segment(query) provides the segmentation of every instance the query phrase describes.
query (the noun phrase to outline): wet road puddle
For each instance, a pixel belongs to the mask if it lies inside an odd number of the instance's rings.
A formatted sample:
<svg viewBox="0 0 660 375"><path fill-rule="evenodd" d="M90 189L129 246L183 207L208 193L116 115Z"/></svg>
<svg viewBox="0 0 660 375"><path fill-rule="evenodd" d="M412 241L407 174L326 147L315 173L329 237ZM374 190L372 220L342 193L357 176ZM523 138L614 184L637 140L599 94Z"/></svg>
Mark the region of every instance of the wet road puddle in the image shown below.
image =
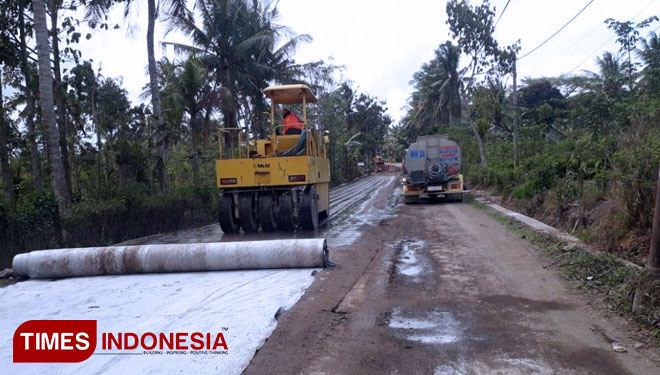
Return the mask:
<svg viewBox="0 0 660 375"><path fill-rule="evenodd" d="M425 270L424 259L423 255L419 254L419 250L424 247L424 241L415 240L410 242L406 242L401 245L402 247L400 254L397 260L397 273L410 277L415 281L419 281L419 277Z"/></svg>
<svg viewBox="0 0 660 375"><path fill-rule="evenodd" d="M393 265L392 272L402 276L408 281L416 283L421 282L424 275L431 272L428 258L422 251L426 244L424 241L413 239L407 239L387 245L395 249L395 254Z"/></svg>
<svg viewBox="0 0 660 375"><path fill-rule="evenodd" d="M462 339L463 335L463 329L460 323L451 312L436 311L428 313L422 317L411 317L403 315L399 308L394 308L391 313L388 326L396 330L397 335L407 340L427 344L447 344L456 342Z"/></svg>
<svg viewBox="0 0 660 375"><path fill-rule="evenodd" d="M548 375L557 373L546 363L538 360L523 358L512 358L504 355L500 355L483 362L477 360L464 358L437 366L432 374L437 375L457 375L480 374L499 374L516 375L529 374ZM563 374L577 374L578 372L568 371L570 372L560 372Z"/></svg>

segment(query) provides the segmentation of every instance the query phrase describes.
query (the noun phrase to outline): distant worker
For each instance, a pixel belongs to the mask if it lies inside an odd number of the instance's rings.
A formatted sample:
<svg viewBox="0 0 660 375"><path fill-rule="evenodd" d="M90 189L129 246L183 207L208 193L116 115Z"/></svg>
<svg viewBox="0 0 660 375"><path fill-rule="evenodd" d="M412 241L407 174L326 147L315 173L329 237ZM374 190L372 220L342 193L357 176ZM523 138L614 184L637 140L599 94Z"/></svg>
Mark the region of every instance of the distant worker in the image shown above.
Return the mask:
<svg viewBox="0 0 660 375"><path fill-rule="evenodd" d="M295 113L293 113L286 108L284 108L282 112L284 129L283 128L284 135L290 135L301 134L303 129L303 125L301 120L297 116Z"/></svg>

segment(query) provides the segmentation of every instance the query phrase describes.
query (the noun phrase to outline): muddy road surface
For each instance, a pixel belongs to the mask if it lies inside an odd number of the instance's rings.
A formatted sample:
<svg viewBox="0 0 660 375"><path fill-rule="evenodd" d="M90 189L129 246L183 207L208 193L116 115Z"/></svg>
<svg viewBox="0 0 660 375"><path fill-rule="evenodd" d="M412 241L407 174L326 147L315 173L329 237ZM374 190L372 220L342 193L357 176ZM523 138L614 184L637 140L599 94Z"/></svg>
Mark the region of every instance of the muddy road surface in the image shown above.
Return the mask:
<svg viewBox="0 0 660 375"><path fill-rule="evenodd" d="M604 315L588 303L584 296L568 289L538 251L483 212L466 203L402 205L395 181L390 181L373 196L362 198L353 205L353 213L335 221L327 233L333 243L332 258L338 266L321 271L297 304L279 317L277 328L245 370L245 374L646 374L660 374L656 353L649 349L635 349L625 322ZM614 340L628 348L626 353L614 352L611 344Z"/></svg>
<svg viewBox="0 0 660 375"><path fill-rule="evenodd" d="M206 226L150 236L124 242L120 245L166 244L177 243L224 242L300 238L312 238L325 237L330 247L346 246L355 241L360 235L360 229L365 225L371 225L392 215L396 198L392 191L398 180L396 174L384 174L365 177L355 182L337 187L330 190L330 217L316 232L301 231L293 233L266 233L262 232L247 234L223 234L218 223L214 223ZM391 205L383 209L371 205L384 191Z"/></svg>

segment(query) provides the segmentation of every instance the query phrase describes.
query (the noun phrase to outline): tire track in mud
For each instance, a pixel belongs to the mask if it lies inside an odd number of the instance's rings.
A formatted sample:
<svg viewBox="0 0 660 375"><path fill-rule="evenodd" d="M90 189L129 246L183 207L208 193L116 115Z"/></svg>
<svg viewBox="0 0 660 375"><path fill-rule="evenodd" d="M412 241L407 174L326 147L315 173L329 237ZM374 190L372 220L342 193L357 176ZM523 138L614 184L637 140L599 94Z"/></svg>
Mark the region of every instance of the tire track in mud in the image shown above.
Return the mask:
<svg viewBox="0 0 660 375"><path fill-rule="evenodd" d="M331 199L330 208L330 220L328 226L320 234L327 238L329 247L345 247L356 241L361 236L361 228L366 225L374 225L389 217L394 213L397 193L401 191L393 187L397 177L389 175L380 175L366 178L349 191L344 191Z"/></svg>
<svg viewBox="0 0 660 375"><path fill-rule="evenodd" d="M330 217L333 218L340 215L357 203L363 201L376 194L381 186L388 185L391 181L391 177L381 176L370 176L354 184L348 186L340 191L330 191Z"/></svg>
<svg viewBox="0 0 660 375"><path fill-rule="evenodd" d="M308 238L326 236L341 236L346 229L354 231L365 222L358 217L358 212L350 217L353 210L364 211L359 205L369 201L393 181L393 176L376 175L366 177L356 181L330 190L330 221L316 232L301 231L293 233L286 233L282 232L270 233L261 232L248 234L223 234L217 222L204 226L148 236L123 242L117 245L134 245L172 243L193 243L262 240L273 240L285 238Z"/></svg>

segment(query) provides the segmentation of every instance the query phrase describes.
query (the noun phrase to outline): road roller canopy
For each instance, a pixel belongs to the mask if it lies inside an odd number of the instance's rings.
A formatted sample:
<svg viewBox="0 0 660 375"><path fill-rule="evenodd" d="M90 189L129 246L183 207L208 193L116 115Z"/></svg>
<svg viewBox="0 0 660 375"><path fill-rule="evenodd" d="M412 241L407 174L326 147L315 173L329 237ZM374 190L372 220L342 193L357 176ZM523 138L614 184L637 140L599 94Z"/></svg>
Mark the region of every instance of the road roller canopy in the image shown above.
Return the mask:
<svg viewBox="0 0 660 375"><path fill-rule="evenodd" d="M264 88L263 93L275 104L303 104L303 97L306 103L313 103L317 101L317 99L311 91L309 87L303 84L293 84L287 85L270 87Z"/></svg>

